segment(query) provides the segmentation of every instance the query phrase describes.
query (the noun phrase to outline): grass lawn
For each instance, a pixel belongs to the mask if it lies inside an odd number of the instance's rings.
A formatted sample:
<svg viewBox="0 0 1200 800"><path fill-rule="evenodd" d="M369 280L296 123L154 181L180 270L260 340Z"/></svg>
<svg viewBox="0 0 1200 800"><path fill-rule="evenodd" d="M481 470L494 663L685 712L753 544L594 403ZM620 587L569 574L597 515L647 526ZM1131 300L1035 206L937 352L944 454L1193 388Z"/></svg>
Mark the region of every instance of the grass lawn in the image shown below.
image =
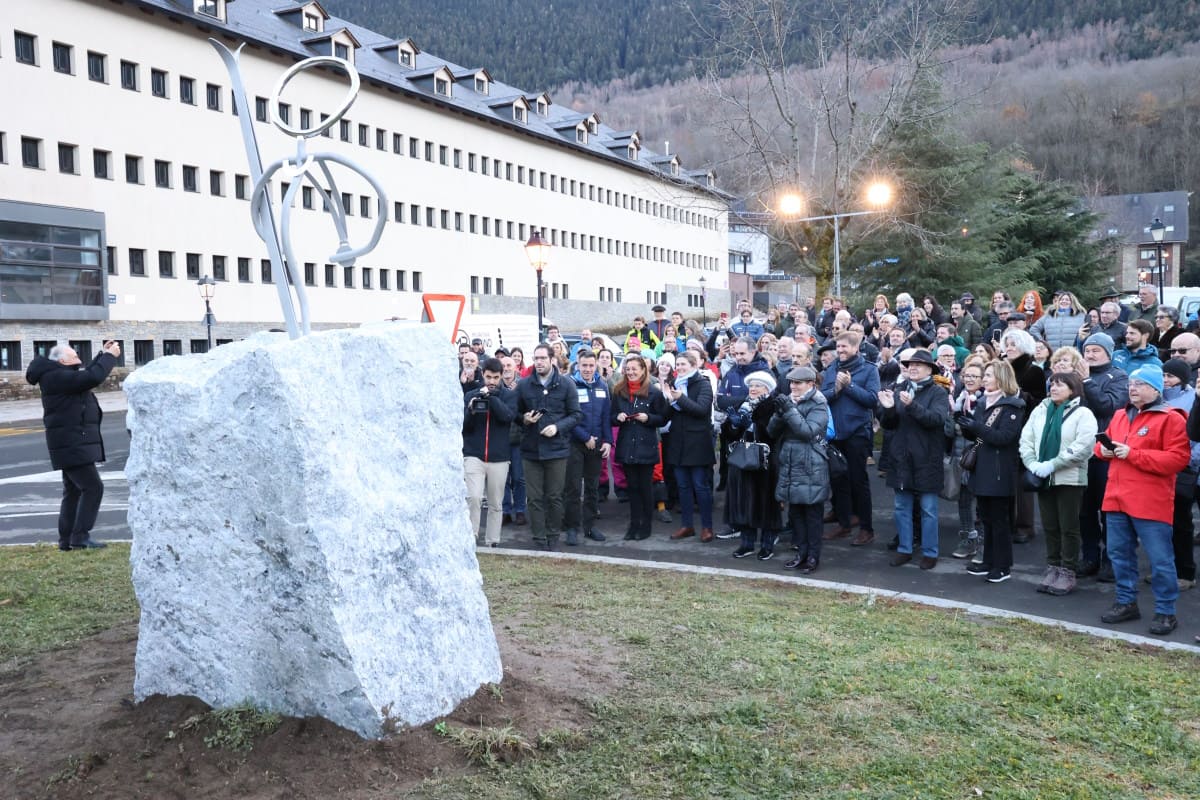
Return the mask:
<svg viewBox="0 0 1200 800"><path fill-rule="evenodd" d="M776 584L571 562L483 555L481 564L494 618L529 646L555 643L565 630L606 650L577 655L617 664L620 678L607 694L586 699L594 717L585 735L566 746L544 747L528 757L422 785L416 795L431 798L696 798L1129 797L1194 798L1200 796L1200 662L1193 655L1138 648L1025 623L965 618L960 614ZM128 547L114 546L103 552L70 556L45 548L4 550L0 569L0 658L10 659L57 647L137 614L128 577ZM463 730L451 730L446 742L461 741Z"/></svg>

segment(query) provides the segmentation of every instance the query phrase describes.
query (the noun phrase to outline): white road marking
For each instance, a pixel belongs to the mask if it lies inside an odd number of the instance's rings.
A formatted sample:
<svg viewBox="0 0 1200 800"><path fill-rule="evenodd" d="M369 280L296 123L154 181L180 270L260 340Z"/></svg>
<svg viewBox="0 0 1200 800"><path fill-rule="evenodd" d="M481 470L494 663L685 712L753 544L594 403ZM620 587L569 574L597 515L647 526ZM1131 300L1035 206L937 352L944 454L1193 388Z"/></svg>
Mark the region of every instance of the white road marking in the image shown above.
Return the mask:
<svg viewBox="0 0 1200 800"><path fill-rule="evenodd" d="M60 471L36 473L0 478L0 485L46 483L62 483L62 475ZM99 472L102 481L125 481L125 472L120 471Z"/></svg>

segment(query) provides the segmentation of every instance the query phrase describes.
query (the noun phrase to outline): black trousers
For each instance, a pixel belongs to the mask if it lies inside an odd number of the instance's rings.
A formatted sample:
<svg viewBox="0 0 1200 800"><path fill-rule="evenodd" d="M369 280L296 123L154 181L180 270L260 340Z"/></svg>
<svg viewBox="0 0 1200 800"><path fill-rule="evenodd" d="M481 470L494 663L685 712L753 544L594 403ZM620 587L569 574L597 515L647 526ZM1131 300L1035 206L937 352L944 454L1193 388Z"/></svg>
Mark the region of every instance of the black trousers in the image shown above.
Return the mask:
<svg viewBox="0 0 1200 800"><path fill-rule="evenodd" d="M1193 503L1197 501L1195 484L1193 482L1185 492L1176 487L1172 533L1172 540L1177 578L1188 580L1195 580L1196 568L1193 550L1194 544L1194 530L1191 510Z"/></svg>
<svg viewBox="0 0 1200 800"><path fill-rule="evenodd" d="M59 544L78 544L87 540L96 521L104 492L104 486L96 467L94 463L63 469L63 494L58 522Z"/></svg>
<svg viewBox="0 0 1200 800"><path fill-rule="evenodd" d="M585 533L591 530L598 508L598 488L600 472L603 460L600 455L599 443L594 450L590 450L582 443L572 440L570 454L568 458L563 502L564 510L564 529L580 529Z"/></svg>
<svg viewBox="0 0 1200 800"><path fill-rule="evenodd" d="M792 534L792 544L798 548L798 558L810 558L820 561L823 527L822 521L824 503L789 505L789 515Z"/></svg>
<svg viewBox="0 0 1200 800"><path fill-rule="evenodd" d="M976 496L977 504L980 517L984 525L984 558L983 563L993 569L1011 570L1013 562L1013 531L1014 501L1012 496L992 497Z"/></svg>
<svg viewBox="0 0 1200 800"><path fill-rule="evenodd" d="M851 514L858 516L860 529L873 532L871 491L867 470L867 460L872 451L872 440L866 436L852 436L846 439L839 439L834 442L846 457L848 468L846 475L833 481L833 508L840 527L850 528Z"/></svg>
<svg viewBox="0 0 1200 800"><path fill-rule="evenodd" d="M630 519L629 532L641 538L649 537L651 529L652 512L654 508L653 489L653 464L628 464L623 464L626 477L630 511Z"/></svg>
<svg viewBox="0 0 1200 800"><path fill-rule="evenodd" d="M1106 528L1105 515L1100 511L1107 484L1108 462L1094 456L1088 463L1088 480L1083 497L1080 510L1081 562L1089 562L1099 564L1107 560L1107 554L1102 551L1106 538Z"/></svg>

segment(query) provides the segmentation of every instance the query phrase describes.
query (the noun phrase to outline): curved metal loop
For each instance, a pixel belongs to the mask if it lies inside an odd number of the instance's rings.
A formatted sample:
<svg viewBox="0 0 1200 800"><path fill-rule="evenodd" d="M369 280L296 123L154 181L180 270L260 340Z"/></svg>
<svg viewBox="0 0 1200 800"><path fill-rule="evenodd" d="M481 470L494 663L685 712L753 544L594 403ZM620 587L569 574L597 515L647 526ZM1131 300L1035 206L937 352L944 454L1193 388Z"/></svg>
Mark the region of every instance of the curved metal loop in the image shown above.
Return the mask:
<svg viewBox="0 0 1200 800"><path fill-rule="evenodd" d="M345 60L332 56L318 56L302 60L291 67L280 77L272 91L269 105L272 124L288 135L309 138L319 135L339 122L354 102L360 89L360 78L356 69ZM301 72L323 66L331 66L347 74L350 83L342 103L334 113L317 125L309 128L294 128L282 120L279 111L279 107L283 90L290 81Z"/></svg>

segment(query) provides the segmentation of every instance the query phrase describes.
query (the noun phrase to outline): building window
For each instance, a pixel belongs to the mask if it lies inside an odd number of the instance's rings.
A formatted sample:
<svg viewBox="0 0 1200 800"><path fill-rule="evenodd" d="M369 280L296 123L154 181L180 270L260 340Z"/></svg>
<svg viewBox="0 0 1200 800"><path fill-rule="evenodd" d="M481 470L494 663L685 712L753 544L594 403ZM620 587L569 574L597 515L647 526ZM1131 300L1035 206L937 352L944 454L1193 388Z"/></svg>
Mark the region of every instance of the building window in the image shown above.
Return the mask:
<svg viewBox="0 0 1200 800"><path fill-rule="evenodd" d="M36 65L36 37L32 35L18 31L14 33L15 43L15 57L18 62L31 65Z"/></svg>
<svg viewBox="0 0 1200 800"><path fill-rule="evenodd" d="M381 150L387 150L387 132L383 129L377 128L375 132L375 139L376 149Z"/></svg>
<svg viewBox="0 0 1200 800"><path fill-rule="evenodd" d="M495 279L495 295L504 295L504 279L499 277Z"/></svg>
<svg viewBox="0 0 1200 800"><path fill-rule="evenodd" d="M185 254L185 268L187 278L191 280L198 280L200 276L200 262L201 258L200 254L192 253Z"/></svg>
<svg viewBox="0 0 1200 800"><path fill-rule="evenodd" d="M454 229L460 233L463 229L463 214L460 212L455 212L454 217Z"/></svg>
<svg viewBox="0 0 1200 800"><path fill-rule="evenodd" d="M134 340L134 360L135 366L142 366L151 362L155 357L153 340Z"/></svg>
<svg viewBox="0 0 1200 800"><path fill-rule="evenodd" d="M336 276L335 265L331 264L324 264L324 283L326 287L332 288L336 287Z"/></svg>
<svg viewBox="0 0 1200 800"><path fill-rule="evenodd" d="M450 83L447 79L441 78L435 78L434 85L435 83L435 93L444 96L449 97L451 93L450 90Z"/></svg>
<svg viewBox="0 0 1200 800"><path fill-rule="evenodd" d="M426 141L424 148L424 157L427 162L432 162L434 158L434 146L432 142Z"/></svg>
<svg viewBox="0 0 1200 800"><path fill-rule="evenodd" d="M449 229L449 212L444 209L440 211L440 227L443 229Z"/></svg>
<svg viewBox="0 0 1200 800"><path fill-rule="evenodd" d="M307 262L304 265L304 284L307 286L316 286L315 269L315 263Z"/></svg>
<svg viewBox="0 0 1200 800"><path fill-rule="evenodd" d="M133 62L122 60L120 62L120 80L122 88L133 91L138 91L138 65Z"/></svg>
<svg viewBox="0 0 1200 800"><path fill-rule="evenodd" d="M489 94L489 90L488 81L484 78L480 76L475 76L475 92L486 95Z"/></svg>
<svg viewBox="0 0 1200 800"><path fill-rule="evenodd" d="M345 215L352 215L353 212L352 207L352 194L344 192L341 195L341 200L343 211Z"/></svg>
<svg viewBox="0 0 1200 800"><path fill-rule="evenodd" d="M223 176L223 172L214 170L210 170L209 174L210 194L214 196L224 196Z"/></svg>
<svg viewBox="0 0 1200 800"><path fill-rule="evenodd" d="M106 246L106 270L109 275L114 275L118 274L117 269L117 250L115 246Z"/></svg>
<svg viewBox="0 0 1200 800"><path fill-rule="evenodd" d="M214 17L219 17L218 0L201 0L197 4L196 9L198 13Z"/></svg>
<svg viewBox="0 0 1200 800"><path fill-rule="evenodd" d="M238 281L242 283L251 283L250 270L250 258L238 257Z"/></svg>
<svg viewBox="0 0 1200 800"><path fill-rule="evenodd" d="M308 109L301 108L299 114L300 128L306 130L312 127L312 112Z"/></svg>
<svg viewBox="0 0 1200 800"><path fill-rule="evenodd" d="M145 276L145 249L129 248L129 274L132 276Z"/></svg>
<svg viewBox="0 0 1200 800"><path fill-rule="evenodd" d="M22 163L24 167L39 169L41 168L41 148L42 140L31 137L21 137Z"/></svg>
<svg viewBox="0 0 1200 800"><path fill-rule="evenodd" d="M100 53L89 51L87 56L88 62L88 76L90 80L97 82L106 82L106 56Z"/></svg>
<svg viewBox="0 0 1200 800"><path fill-rule="evenodd" d="M9 371L19 371L22 365L20 360L21 346L21 341L5 341L0 343L0 370Z"/></svg>
<svg viewBox="0 0 1200 800"><path fill-rule="evenodd" d="M285 124L290 124L290 104L280 102L278 105L278 109L279 119Z"/></svg>
<svg viewBox="0 0 1200 800"><path fill-rule="evenodd" d="M411 204L409 210L410 224L415 225L420 225L420 206L416 204Z"/></svg>
<svg viewBox="0 0 1200 800"><path fill-rule="evenodd" d="M212 255L212 276L214 280L223 282L227 280L226 269L226 256Z"/></svg>
<svg viewBox="0 0 1200 800"><path fill-rule="evenodd" d="M483 277L483 294L491 294L491 290L492 280L490 277Z"/></svg>
<svg viewBox="0 0 1200 800"><path fill-rule="evenodd" d="M343 288L354 288L354 266L343 266Z"/></svg>
<svg viewBox="0 0 1200 800"><path fill-rule="evenodd" d="M399 52L399 62L401 65L411 67L413 64L413 53L402 48Z"/></svg>
<svg viewBox="0 0 1200 800"><path fill-rule="evenodd" d="M439 163L444 166L448 166L448 147L443 145L444 146L439 146Z"/></svg>
<svg viewBox="0 0 1200 800"><path fill-rule="evenodd" d="M426 207L425 212L425 225L428 227L435 227L435 209L431 207Z"/></svg>
<svg viewBox="0 0 1200 800"><path fill-rule="evenodd" d="M406 284L407 286L407 272L404 270L396 270L396 291L407 291Z"/></svg>
<svg viewBox="0 0 1200 800"><path fill-rule="evenodd" d="M371 212L371 198L364 196L360 196L360 215L364 218L370 218Z"/></svg>
<svg viewBox="0 0 1200 800"><path fill-rule="evenodd" d="M155 169L155 185L159 188L170 188L170 182L171 166L170 162L159 160L155 160L154 171Z"/></svg>
<svg viewBox="0 0 1200 800"><path fill-rule="evenodd" d="M379 289L385 291L389 289L389 270L381 268L379 271Z"/></svg>
<svg viewBox="0 0 1200 800"><path fill-rule="evenodd" d="M314 209L314 192L313 187L307 185L301 186L302 204L303 208L308 209Z"/></svg>
<svg viewBox="0 0 1200 800"><path fill-rule="evenodd" d="M472 294L479 294L479 277L472 275L469 280L470 292Z"/></svg>
<svg viewBox="0 0 1200 800"><path fill-rule="evenodd" d="M369 126L360 123L358 126L358 144L365 147L368 146L369 130L370 130Z"/></svg>
<svg viewBox="0 0 1200 800"><path fill-rule="evenodd" d="M220 86L211 83L206 85L206 105L209 110L221 111L221 90Z"/></svg>
<svg viewBox="0 0 1200 800"><path fill-rule="evenodd" d="M181 103L191 105L195 105L195 83L192 78L184 77L180 77L179 84L180 89L179 94Z"/></svg>
<svg viewBox="0 0 1200 800"><path fill-rule="evenodd" d="M73 48L69 45L53 41L52 46L53 67L56 72L67 74L74 74L73 63Z"/></svg>
<svg viewBox="0 0 1200 800"><path fill-rule="evenodd" d="M403 135L398 133L392 133L392 151L396 154L401 154L403 149Z"/></svg>
<svg viewBox="0 0 1200 800"><path fill-rule="evenodd" d="M174 278L174 253L171 251L159 251L158 255L159 269L159 276L162 278Z"/></svg>
<svg viewBox="0 0 1200 800"><path fill-rule="evenodd" d="M167 73L161 70L151 68L152 95L161 98L168 98L167 77Z"/></svg>
<svg viewBox="0 0 1200 800"><path fill-rule="evenodd" d="M321 17L317 14L306 12L303 15L303 26L305 30L316 32L321 32Z"/></svg>
<svg viewBox="0 0 1200 800"><path fill-rule="evenodd" d="M141 166L141 158L137 156L127 155L125 158L125 174L127 183L134 184L138 184L142 183Z"/></svg>
<svg viewBox="0 0 1200 800"><path fill-rule="evenodd" d="M184 191L191 192L198 192L197 181L197 167L193 166L184 165L182 169L183 185Z"/></svg>
<svg viewBox="0 0 1200 800"><path fill-rule="evenodd" d="M335 57L348 61L350 60L350 51L348 45L335 42L334 45L334 53Z"/></svg>
<svg viewBox="0 0 1200 800"><path fill-rule="evenodd" d="M403 224L404 220L404 203L398 201L394 203L394 221Z"/></svg>
<svg viewBox="0 0 1200 800"><path fill-rule="evenodd" d="M423 291L422 286L422 273L418 271L414 271L412 274L412 291L417 292Z"/></svg>
<svg viewBox="0 0 1200 800"><path fill-rule="evenodd" d="M163 344L163 356L183 355L182 340L176 339L164 339Z"/></svg>
<svg viewBox="0 0 1200 800"><path fill-rule="evenodd" d="M201 354L207 352L208 348L208 344L206 339L190 339L190 352L193 354Z"/></svg>
<svg viewBox="0 0 1200 800"><path fill-rule="evenodd" d="M248 177L244 175L235 175L235 198L243 200L247 199L248 181Z"/></svg>
<svg viewBox="0 0 1200 800"><path fill-rule="evenodd" d="M260 259L260 279L263 284L269 284L273 283L272 268L272 262L268 259Z"/></svg>
<svg viewBox="0 0 1200 800"><path fill-rule="evenodd" d="M475 153L468 153L468 171L472 172L476 172L477 168L476 163L476 158L477 158Z"/></svg>
<svg viewBox="0 0 1200 800"><path fill-rule="evenodd" d="M372 268L362 267L362 288L367 290L372 289Z"/></svg>
<svg viewBox="0 0 1200 800"><path fill-rule="evenodd" d="M527 111L525 107L518 104L514 104L513 109L513 117L514 121L524 124L527 123Z"/></svg>
<svg viewBox="0 0 1200 800"><path fill-rule="evenodd" d="M58 143L58 152L59 172L67 174L77 174L77 165L76 161L77 151L77 146L62 143Z"/></svg>
<svg viewBox="0 0 1200 800"><path fill-rule="evenodd" d="M349 143L351 140L351 125L350 121L344 119L339 121L339 134L341 141Z"/></svg>
<svg viewBox="0 0 1200 800"><path fill-rule="evenodd" d="M409 156L414 159L419 158L419 140L414 138L410 137L409 142Z"/></svg>

